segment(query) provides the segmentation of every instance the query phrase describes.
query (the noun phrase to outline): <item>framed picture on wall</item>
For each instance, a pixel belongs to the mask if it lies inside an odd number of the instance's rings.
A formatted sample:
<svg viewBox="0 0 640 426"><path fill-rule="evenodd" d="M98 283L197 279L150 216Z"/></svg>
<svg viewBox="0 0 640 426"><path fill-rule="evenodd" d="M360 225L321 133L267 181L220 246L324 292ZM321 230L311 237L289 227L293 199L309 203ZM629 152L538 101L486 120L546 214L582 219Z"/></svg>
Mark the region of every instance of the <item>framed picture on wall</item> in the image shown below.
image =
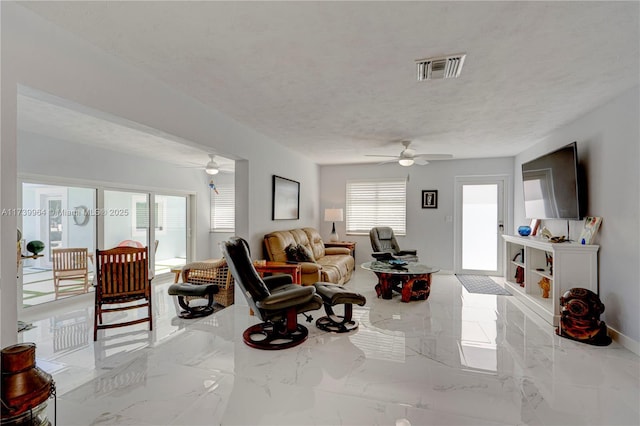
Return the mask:
<svg viewBox="0 0 640 426"><path fill-rule="evenodd" d="M423 190L422 193L422 208L437 208L438 200L438 191L436 190Z"/></svg>
<svg viewBox="0 0 640 426"><path fill-rule="evenodd" d="M273 187L272 210L272 220L290 220L299 219L300 184L299 182L274 175L273 176Z"/></svg>

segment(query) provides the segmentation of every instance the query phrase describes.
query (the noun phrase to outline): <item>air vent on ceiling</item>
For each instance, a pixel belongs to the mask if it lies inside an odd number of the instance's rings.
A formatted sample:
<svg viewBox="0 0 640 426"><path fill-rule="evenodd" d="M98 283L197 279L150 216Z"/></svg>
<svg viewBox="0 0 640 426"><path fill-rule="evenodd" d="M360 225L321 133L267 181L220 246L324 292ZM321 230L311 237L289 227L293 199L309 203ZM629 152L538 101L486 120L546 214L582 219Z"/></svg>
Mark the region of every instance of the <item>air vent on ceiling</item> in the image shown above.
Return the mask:
<svg viewBox="0 0 640 426"><path fill-rule="evenodd" d="M417 81L452 78L457 78L460 74L466 55L467 54L458 54L444 57L430 58L416 60L417 70Z"/></svg>

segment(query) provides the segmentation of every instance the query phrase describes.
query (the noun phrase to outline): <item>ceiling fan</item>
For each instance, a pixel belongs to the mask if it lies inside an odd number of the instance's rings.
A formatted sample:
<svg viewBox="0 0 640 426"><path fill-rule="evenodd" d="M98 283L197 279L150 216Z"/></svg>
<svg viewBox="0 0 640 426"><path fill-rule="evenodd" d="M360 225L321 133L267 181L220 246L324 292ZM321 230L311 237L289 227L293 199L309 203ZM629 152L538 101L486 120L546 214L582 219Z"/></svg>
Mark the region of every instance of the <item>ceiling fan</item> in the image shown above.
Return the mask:
<svg viewBox="0 0 640 426"><path fill-rule="evenodd" d="M416 154L416 151L410 147L411 141L406 140L400 142L404 147L399 156L385 155L366 155L372 157L380 157L393 158L378 164L392 163L397 161L400 165L406 167L411 166L414 164L421 165L425 165L429 163L429 160L441 160L454 158L449 154Z"/></svg>
<svg viewBox="0 0 640 426"><path fill-rule="evenodd" d="M209 154L210 161L207 163L204 169L207 174L212 175L218 174L220 170L219 165L216 163L214 154Z"/></svg>
<svg viewBox="0 0 640 426"><path fill-rule="evenodd" d="M220 166L215 160L215 154L208 154L209 158L209 160L205 166L189 166L186 168L198 168L202 169L209 175L214 175L218 174L221 170L226 171L225 169L220 167Z"/></svg>

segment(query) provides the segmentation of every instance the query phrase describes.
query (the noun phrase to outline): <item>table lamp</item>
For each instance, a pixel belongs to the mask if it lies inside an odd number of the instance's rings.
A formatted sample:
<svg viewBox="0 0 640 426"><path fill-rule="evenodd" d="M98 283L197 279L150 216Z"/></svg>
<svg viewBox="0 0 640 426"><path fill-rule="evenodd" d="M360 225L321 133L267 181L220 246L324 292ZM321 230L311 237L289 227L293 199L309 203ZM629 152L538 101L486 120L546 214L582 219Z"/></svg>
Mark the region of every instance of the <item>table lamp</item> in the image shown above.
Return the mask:
<svg viewBox="0 0 640 426"><path fill-rule="evenodd" d="M335 208L333 209L325 209L324 220L328 222L333 222L331 235L330 236L330 241L339 241L339 238L335 228L335 223L336 221L340 222L343 221L343 209L339 208Z"/></svg>

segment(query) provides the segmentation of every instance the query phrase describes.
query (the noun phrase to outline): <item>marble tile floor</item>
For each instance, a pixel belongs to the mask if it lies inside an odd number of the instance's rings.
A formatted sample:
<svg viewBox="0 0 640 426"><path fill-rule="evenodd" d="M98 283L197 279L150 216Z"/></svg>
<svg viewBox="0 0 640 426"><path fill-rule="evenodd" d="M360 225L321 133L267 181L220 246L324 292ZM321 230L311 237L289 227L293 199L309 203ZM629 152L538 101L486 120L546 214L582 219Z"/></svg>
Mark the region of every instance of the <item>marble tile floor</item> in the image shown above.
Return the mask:
<svg viewBox="0 0 640 426"><path fill-rule="evenodd" d="M390 300L377 299L373 287L375 275L359 269L347 286L367 296L367 306L353 308L361 328L348 334L328 334L299 318L309 329L309 339L298 347L280 351L260 351L242 343L241 332L258 319L248 315L248 307L238 304L196 321L176 318L177 304L166 292L171 277L154 285L154 332L143 325L100 331L98 343L92 341L93 319L92 308L72 309L32 323L36 328L20 333L21 340L37 343L37 365L53 374L57 388L57 425L66 425L568 425L640 425L640 358L615 342L607 347L594 347L558 337L551 326L517 306L512 297L469 294L452 275L434 275L430 299L403 304L397 294ZM53 417L53 402L49 403L49 418ZM321 317L324 311L315 311L313 317Z"/></svg>

